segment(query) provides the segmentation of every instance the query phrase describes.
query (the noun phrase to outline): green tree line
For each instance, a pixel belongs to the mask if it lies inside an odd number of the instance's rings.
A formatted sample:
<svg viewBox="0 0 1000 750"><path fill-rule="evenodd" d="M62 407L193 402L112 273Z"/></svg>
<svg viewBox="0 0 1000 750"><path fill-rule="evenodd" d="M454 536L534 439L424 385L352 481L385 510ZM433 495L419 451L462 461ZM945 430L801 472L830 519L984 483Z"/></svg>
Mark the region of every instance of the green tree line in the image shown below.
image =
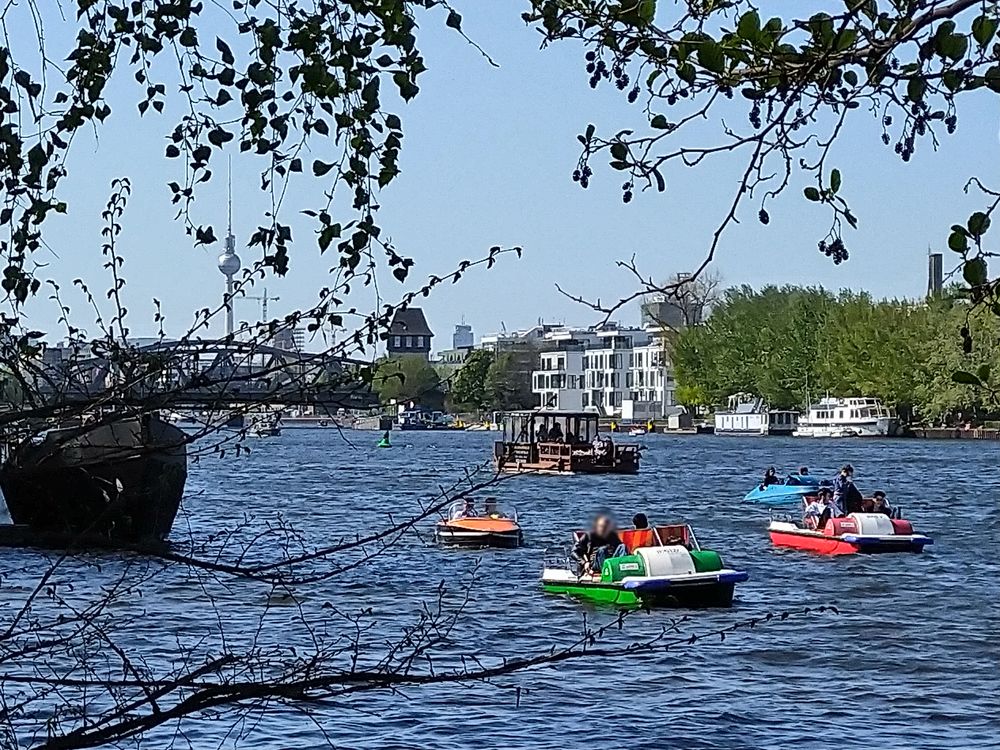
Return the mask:
<svg viewBox="0 0 1000 750"><path fill-rule="evenodd" d="M951 294L924 302L873 299L869 294L846 291L835 293L817 287L769 286L759 290L745 286L727 289L704 324L685 329L676 338L673 355L680 402L692 405L722 405L732 393L747 392L761 396L774 408L803 408L821 396L878 396L908 421L935 424L996 417L997 405L990 389L973 385L976 380L988 381L990 370L1000 371L1000 323L996 316Z"/></svg>
<svg viewBox="0 0 1000 750"><path fill-rule="evenodd" d="M410 355L388 358L379 363L372 384L383 404L412 402L417 405L438 409L444 407L453 412L479 412L528 408L534 405L535 398L530 389L530 374L534 361L534 353L496 353L486 350L475 350L469 354L465 362L452 372L440 372L423 357Z"/></svg>

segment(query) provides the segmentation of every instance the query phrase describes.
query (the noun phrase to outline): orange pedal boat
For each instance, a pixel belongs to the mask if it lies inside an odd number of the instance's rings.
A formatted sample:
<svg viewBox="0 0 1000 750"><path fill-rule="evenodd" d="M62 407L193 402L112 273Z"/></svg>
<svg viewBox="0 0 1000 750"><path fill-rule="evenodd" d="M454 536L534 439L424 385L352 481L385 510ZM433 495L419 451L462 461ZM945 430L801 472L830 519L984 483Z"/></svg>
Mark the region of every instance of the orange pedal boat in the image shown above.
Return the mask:
<svg viewBox="0 0 1000 750"><path fill-rule="evenodd" d="M520 546L523 540L522 532L517 520L516 510L501 509L494 498L486 498L481 513L475 506L474 500L470 499L462 503L457 503L451 507L447 518L438 522L435 529L435 539L440 544L465 547L494 547L511 548Z"/></svg>

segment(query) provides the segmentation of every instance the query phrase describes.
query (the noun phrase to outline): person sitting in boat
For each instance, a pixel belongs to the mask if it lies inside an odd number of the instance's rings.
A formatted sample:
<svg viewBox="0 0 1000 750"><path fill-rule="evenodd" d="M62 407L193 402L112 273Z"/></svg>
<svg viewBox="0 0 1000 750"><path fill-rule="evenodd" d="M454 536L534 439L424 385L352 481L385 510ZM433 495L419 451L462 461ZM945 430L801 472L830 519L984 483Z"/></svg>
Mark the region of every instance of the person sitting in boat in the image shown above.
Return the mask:
<svg viewBox="0 0 1000 750"><path fill-rule="evenodd" d="M625 548L616 532L614 522L608 515L600 515L595 519L591 531L580 538L574 546L571 556L580 564L582 573L599 574L605 560L609 557L621 556L627 553Z"/></svg>
<svg viewBox="0 0 1000 750"><path fill-rule="evenodd" d="M644 530L649 528L649 523L646 514L640 512L634 515L632 519L633 527L637 530Z"/></svg>
<svg viewBox="0 0 1000 750"><path fill-rule="evenodd" d="M838 518L844 515L840 505L838 503L835 495L830 489L825 487L820 489L819 495L819 499L822 505L822 510L816 523L816 529L823 529L830 518Z"/></svg>
<svg viewBox="0 0 1000 750"><path fill-rule="evenodd" d="M808 467L804 466L803 466L799 468L798 472L799 476L808 476L809 474Z"/></svg>
<svg viewBox="0 0 1000 750"><path fill-rule="evenodd" d="M498 519L503 517L503 515L499 510L496 497L489 497L484 500L484 516L488 518Z"/></svg>
<svg viewBox="0 0 1000 750"><path fill-rule="evenodd" d="M552 426L547 435L548 442L562 442L564 438L560 425L556 421Z"/></svg>
<svg viewBox="0 0 1000 750"><path fill-rule="evenodd" d="M541 426L536 427L535 433L537 442L547 442L549 438L549 432L543 423Z"/></svg>
<svg viewBox="0 0 1000 750"><path fill-rule="evenodd" d="M819 518L823 515L825 508L822 498L823 490L821 490L819 496L806 497L803 515L803 520L806 527L811 530L815 530L821 528L819 525Z"/></svg>
<svg viewBox="0 0 1000 750"><path fill-rule="evenodd" d="M766 470L761 486L763 488L775 484L780 484L781 482L776 473L776 468L773 465Z"/></svg>
<svg viewBox="0 0 1000 750"><path fill-rule="evenodd" d="M879 490L874 492L872 510L873 513L881 513L891 517L893 514L893 510L886 497L886 492Z"/></svg>
<svg viewBox="0 0 1000 750"><path fill-rule="evenodd" d="M465 499L463 508L460 513L460 517L466 518L477 517L479 516L475 508L475 499L470 497Z"/></svg>

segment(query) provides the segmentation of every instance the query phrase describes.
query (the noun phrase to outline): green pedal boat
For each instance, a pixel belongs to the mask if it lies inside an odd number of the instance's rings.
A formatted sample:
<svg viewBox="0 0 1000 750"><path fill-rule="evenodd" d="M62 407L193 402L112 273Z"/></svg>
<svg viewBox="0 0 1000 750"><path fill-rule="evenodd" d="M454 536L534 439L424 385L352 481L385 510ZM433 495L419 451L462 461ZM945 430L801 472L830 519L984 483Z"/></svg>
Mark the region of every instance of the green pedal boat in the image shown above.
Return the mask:
<svg viewBox="0 0 1000 750"><path fill-rule="evenodd" d="M601 603L625 606L701 608L708 607L728 607L732 605L735 584L748 580L748 573L723 567L720 554L700 547L691 528L686 523L645 529L629 529L618 533L629 554L605 559L600 575L586 573L580 574L576 561L568 560L564 566L545 567L542 577L543 588L547 592L578 597ZM575 532L576 540L584 532Z"/></svg>

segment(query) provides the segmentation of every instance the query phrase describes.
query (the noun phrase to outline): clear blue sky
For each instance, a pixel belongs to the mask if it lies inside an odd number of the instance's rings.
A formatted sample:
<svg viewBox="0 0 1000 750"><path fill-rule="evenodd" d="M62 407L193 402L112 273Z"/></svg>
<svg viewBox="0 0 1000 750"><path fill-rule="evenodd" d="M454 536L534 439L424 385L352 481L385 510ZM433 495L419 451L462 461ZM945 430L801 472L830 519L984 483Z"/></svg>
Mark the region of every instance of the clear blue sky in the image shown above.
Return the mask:
<svg viewBox="0 0 1000 750"><path fill-rule="evenodd" d="M497 70L443 24L443 14L424 19L419 38L428 66L415 101L398 107L405 129L401 176L382 196L381 222L401 252L416 259L415 277L451 269L463 258L479 257L493 244L524 246L526 254L439 290L423 303L439 349L449 346L452 326L463 318L480 334L530 325L538 320L593 323L595 314L559 295L554 283L589 297L615 298L632 290L630 277L614 268L614 260L635 254L643 270L662 277L697 266L735 188L740 161L719 162L695 169L672 168L666 194L642 193L627 207L620 200L621 175L596 165L592 187L585 192L569 179L579 153L576 137L590 121L605 131L640 124L641 115L611 85L593 92L587 84L582 48L572 42L539 51L539 35L520 21L523 4L512 0L454 2L465 17L464 28L502 66ZM727 284L795 283L866 289L878 296L916 296L924 292L927 246L943 247L949 225L980 206L961 191L972 174L1000 186L999 105L994 97L981 97L961 109L957 135L944 138L937 154L924 142L908 165L881 144L876 121L863 115L843 135L830 163L844 171L844 191L862 222L859 230L845 235L852 260L837 268L815 248L828 226L828 214L801 199L801 180L771 207L772 224L761 227L750 204L723 241L716 267ZM122 76L111 90L115 112L99 139L79 137L70 162L72 178L62 196L70 203L69 217L53 223L47 239L60 257L40 253L38 260L52 264L42 272L66 285L80 275L101 289L99 217L112 177L130 175L135 189L122 240L126 258L127 299L134 334L152 334L152 297L163 301L170 334L184 331L194 309L219 303L223 280L214 263L222 243L208 251L194 248L173 216L165 183L179 178L180 162L161 158L166 136L175 120L168 116L135 118L136 88ZM325 280L332 258L320 258L307 226L287 213L297 231L290 276L267 281L269 292L282 298L270 306L272 316L309 303ZM242 246L263 207L253 163L235 157L236 233ZM201 194L198 217L225 233L225 180L219 179ZM53 331L56 316L53 304L40 300L29 307L32 325ZM49 19L49 53L66 43L68 28ZM258 302L238 302L237 319L254 319L259 313ZM705 142L718 142L719 123L710 121L698 132ZM398 298L401 286L389 278L381 284L386 299ZM27 28L14 26L14 38L31 51ZM632 307L621 318L638 319ZM214 156L221 177L225 161Z"/></svg>

